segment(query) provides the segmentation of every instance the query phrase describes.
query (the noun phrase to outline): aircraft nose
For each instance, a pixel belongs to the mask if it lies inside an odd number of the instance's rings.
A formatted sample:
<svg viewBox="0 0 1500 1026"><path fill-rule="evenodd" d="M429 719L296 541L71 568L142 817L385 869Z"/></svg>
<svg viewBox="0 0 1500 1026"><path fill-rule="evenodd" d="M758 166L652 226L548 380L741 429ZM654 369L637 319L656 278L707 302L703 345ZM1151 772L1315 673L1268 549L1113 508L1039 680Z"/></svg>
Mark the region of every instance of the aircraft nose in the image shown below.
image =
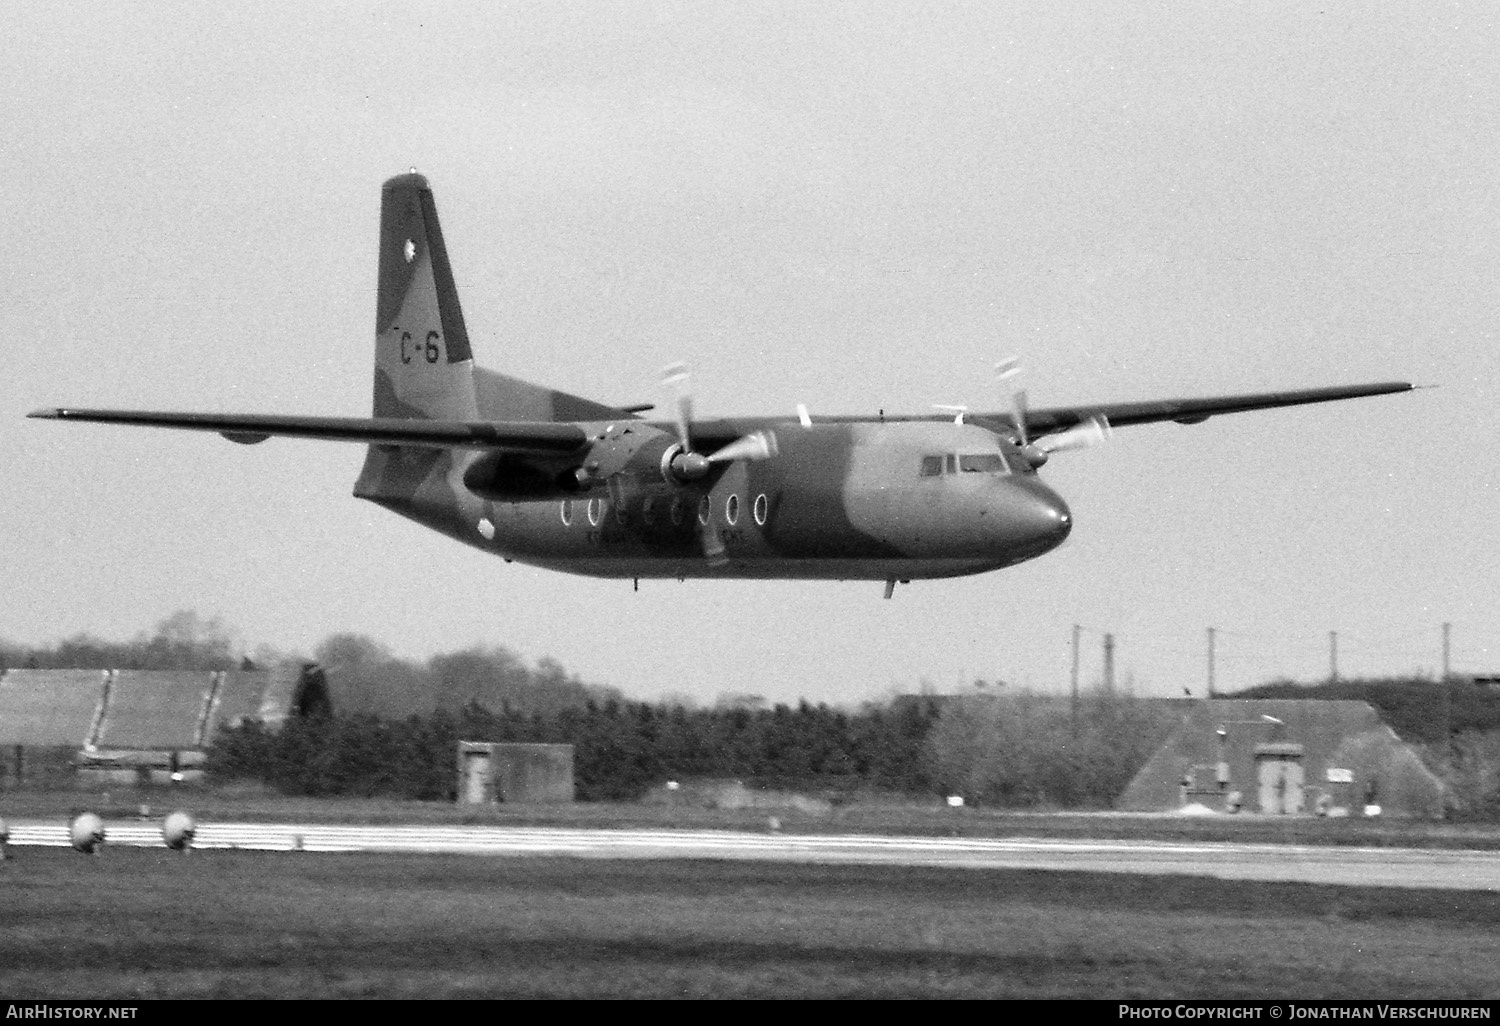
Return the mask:
<svg viewBox="0 0 1500 1026"><path fill-rule="evenodd" d="M1032 487L1018 489L1009 505L1009 542L1025 554L1021 558L1029 558L1050 550L1061 544L1071 531L1073 520L1068 506L1061 497L1046 487L1031 483Z"/></svg>
<svg viewBox="0 0 1500 1026"><path fill-rule="evenodd" d="M1049 542L1049 548L1064 541L1072 529L1072 519L1071 512L1065 501L1055 493L1037 494L1028 512L1029 526L1037 538Z"/></svg>

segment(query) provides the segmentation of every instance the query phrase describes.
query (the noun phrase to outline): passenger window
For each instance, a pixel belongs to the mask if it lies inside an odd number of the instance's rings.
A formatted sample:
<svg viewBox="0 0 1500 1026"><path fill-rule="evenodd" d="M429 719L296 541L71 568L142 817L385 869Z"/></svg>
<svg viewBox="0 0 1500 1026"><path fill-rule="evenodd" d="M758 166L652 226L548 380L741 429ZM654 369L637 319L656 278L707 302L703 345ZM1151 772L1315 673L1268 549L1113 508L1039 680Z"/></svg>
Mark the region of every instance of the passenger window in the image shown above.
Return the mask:
<svg viewBox="0 0 1500 1026"><path fill-rule="evenodd" d="M920 467L920 476L924 477L939 476L942 474L943 457L936 455L922 457Z"/></svg>
<svg viewBox="0 0 1500 1026"><path fill-rule="evenodd" d="M974 473L1000 473L1005 470L1005 466L999 453L985 453L981 454L964 454L959 457L960 468L963 472Z"/></svg>
<svg viewBox="0 0 1500 1026"><path fill-rule="evenodd" d="M948 454L945 458L946 473L951 474L956 473L956 456L952 454Z"/></svg>

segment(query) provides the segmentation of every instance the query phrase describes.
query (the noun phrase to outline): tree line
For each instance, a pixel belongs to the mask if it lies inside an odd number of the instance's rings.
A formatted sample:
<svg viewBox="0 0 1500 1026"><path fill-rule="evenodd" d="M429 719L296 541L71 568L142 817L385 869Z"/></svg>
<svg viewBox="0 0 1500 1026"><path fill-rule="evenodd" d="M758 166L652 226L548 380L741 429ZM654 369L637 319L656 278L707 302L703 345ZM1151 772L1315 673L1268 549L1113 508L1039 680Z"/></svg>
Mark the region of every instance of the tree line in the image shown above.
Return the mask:
<svg viewBox="0 0 1500 1026"><path fill-rule="evenodd" d="M251 724L221 732L208 764L219 778L254 777L290 794L376 794L437 800L453 793L458 740L563 743L575 746L575 778L581 800L628 800L672 778L733 778L770 787L839 793L862 790L961 795L968 801L987 805L1107 809L1178 722L1170 705L1097 690L1075 706L1064 697L999 688L960 697L909 696L848 711L804 702L767 708L758 695L722 696L712 709L686 702L630 702L615 688L585 682L550 658L532 665L502 646L476 646L419 660L402 659L363 634L334 634L307 657L261 648L247 659L222 621L183 609L131 640L116 643L82 633L52 645L30 648L0 642L0 667L201 670L248 668L290 658L321 663L332 694L333 715L293 721L276 734ZM1459 812L1500 820L1500 689L1463 680L1389 678L1304 684L1282 680L1222 697L1364 700L1447 781Z"/></svg>
<svg viewBox="0 0 1500 1026"><path fill-rule="evenodd" d="M985 698L939 698L907 696L851 712L805 702L753 710L744 706L694 710L680 705L592 700L551 713L491 710L472 702L455 715L442 710L397 721L366 713L302 719L273 734L252 723L219 731L206 768L217 779L255 779L290 794L401 797L434 800L452 797L457 782L456 753L458 740L572 744L577 798L587 801L635 800L672 779L738 779L751 786L818 794L834 798L865 792L963 796L968 803L1004 807L1108 808L1177 722L1162 705L1104 693L1086 696L1075 716L1066 699L1022 693Z"/></svg>
<svg viewBox="0 0 1500 1026"><path fill-rule="evenodd" d="M573 744L575 787L580 801L635 800L671 778L735 778L766 786L841 792L865 789L919 794L934 788L925 746L939 712L932 703L908 702L849 712L803 702L794 707L690 709L680 705L588 699L582 705L549 712L494 711L472 702L455 714L439 709L428 715L395 720L368 713L302 718L272 733L254 722L218 731L206 767L215 780L256 779L288 794L386 796L433 800L451 798L456 785L456 753L458 740Z"/></svg>

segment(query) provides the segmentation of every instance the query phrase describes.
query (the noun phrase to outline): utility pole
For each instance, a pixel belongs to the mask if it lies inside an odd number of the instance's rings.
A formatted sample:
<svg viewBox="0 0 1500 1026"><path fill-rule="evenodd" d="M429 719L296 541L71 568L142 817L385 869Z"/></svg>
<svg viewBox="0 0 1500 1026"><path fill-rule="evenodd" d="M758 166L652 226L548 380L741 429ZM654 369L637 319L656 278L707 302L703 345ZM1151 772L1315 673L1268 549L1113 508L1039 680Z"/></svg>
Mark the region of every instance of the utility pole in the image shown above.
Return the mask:
<svg viewBox="0 0 1500 1026"><path fill-rule="evenodd" d="M1445 759L1451 754L1452 722L1451 697L1451 665L1450 661L1451 645L1451 623L1445 621L1442 626L1442 675L1440 686L1442 690L1441 713L1442 737L1443 751Z"/></svg>
<svg viewBox="0 0 1500 1026"><path fill-rule="evenodd" d="M1104 689L1107 694L1113 694L1114 690L1114 637L1111 632L1104 635Z"/></svg>
<svg viewBox="0 0 1500 1026"><path fill-rule="evenodd" d="M1078 729L1079 707L1079 686L1080 646L1081 626L1074 623L1072 630L1072 654L1070 701L1070 716L1072 733L1076 736Z"/></svg>
<svg viewBox="0 0 1500 1026"><path fill-rule="evenodd" d="M1330 651L1330 681L1334 683L1338 683L1337 633L1336 631L1329 631Z"/></svg>
<svg viewBox="0 0 1500 1026"><path fill-rule="evenodd" d="M1207 697L1211 699L1215 698L1215 651L1216 631L1215 627L1207 627Z"/></svg>

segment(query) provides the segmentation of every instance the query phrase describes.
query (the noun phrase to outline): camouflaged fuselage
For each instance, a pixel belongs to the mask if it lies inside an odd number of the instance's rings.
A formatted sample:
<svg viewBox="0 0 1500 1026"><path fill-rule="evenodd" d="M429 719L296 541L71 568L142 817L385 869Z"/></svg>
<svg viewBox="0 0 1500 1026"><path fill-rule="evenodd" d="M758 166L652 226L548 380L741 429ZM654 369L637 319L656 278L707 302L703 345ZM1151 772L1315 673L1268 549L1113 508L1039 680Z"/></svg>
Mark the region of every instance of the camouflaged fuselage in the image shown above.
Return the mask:
<svg viewBox="0 0 1500 1026"><path fill-rule="evenodd" d="M484 551L540 567L596 576L635 578L709 577L902 580L954 576L997 569L1040 555L1061 543L1071 525L1065 503L1033 475L1013 470L920 475L923 459L994 453L1006 459L993 434L976 427L945 424L782 425L777 431L780 453L771 459L733 464L695 487L671 483L661 474L662 455L676 443L673 434L645 422L628 420L586 424L594 443L589 452L609 473L608 484L577 494L507 501L478 499L463 484L464 469L479 457L435 452L430 463L403 462L393 453L385 468L396 488L360 493L381 505ZM722 544L723 560L710 562L703 556L706 531Z"/></svg>

